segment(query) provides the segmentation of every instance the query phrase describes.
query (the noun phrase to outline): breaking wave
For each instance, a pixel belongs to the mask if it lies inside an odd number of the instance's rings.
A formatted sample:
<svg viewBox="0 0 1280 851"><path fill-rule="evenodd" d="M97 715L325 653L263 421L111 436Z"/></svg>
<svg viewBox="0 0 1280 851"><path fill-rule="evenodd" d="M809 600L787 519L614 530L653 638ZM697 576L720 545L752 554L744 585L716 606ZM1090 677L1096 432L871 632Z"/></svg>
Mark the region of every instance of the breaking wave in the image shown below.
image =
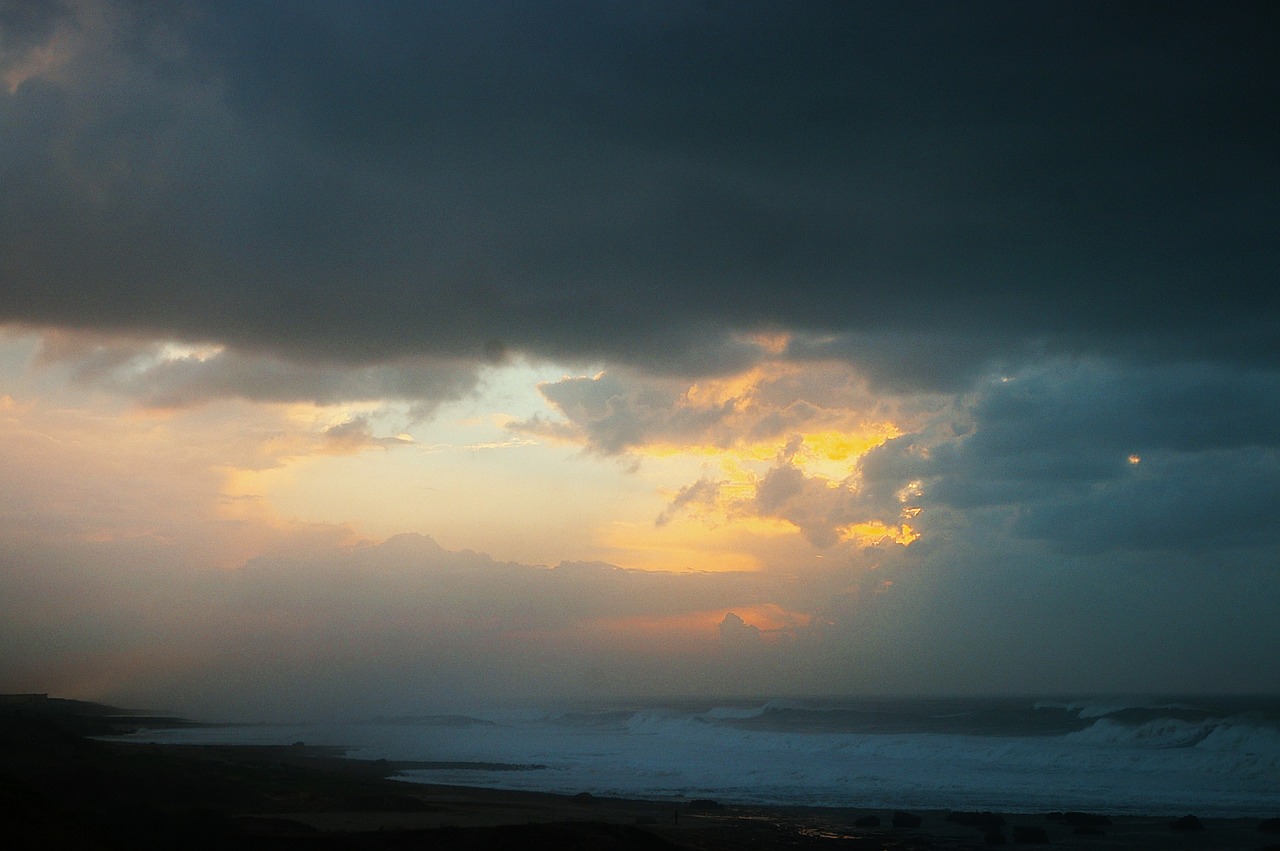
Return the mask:
<svg viewBox="0 0 1280 851"><path fill-rule="evenodd" d="M435 716L294 729L244 728L243 736L260 740L269 730L285 743L295 736L311 743L349 746L352 756L447 763L542 765L541 769L521 772L441 769L409 772L405 779L570 793L582 792L659 799L713 797L728 801L838 806L985 809L1027 812L1070 809L1157 815L1274 816L1276 778L1280 776L1280 699L1117 701L1106 700L1036 701L1005 699L876 700L848 699L666 704L476 712L463 716ZM235 727L145 733L150 737L214 740L236 737Z"/></svg>

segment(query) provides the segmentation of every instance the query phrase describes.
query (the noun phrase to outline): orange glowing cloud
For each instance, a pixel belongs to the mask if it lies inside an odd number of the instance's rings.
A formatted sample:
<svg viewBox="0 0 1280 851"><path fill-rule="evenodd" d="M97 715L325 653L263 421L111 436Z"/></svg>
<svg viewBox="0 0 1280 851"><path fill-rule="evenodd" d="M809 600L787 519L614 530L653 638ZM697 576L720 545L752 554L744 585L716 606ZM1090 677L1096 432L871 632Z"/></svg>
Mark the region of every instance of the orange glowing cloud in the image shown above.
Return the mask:
<svg viewBox="0 0 1280 851"><path fill-rule="evenodd" d="M859 496L859 459L904 432L894 408L871 394L862 380L845 364L803 364L768 359L743 372L689 383L607 372L540 385L545 399L565 417L561 423L538 420L510 423L510 427L561 440L567 439L604 454L623 454L670 482L691 480L686 470L696 470L696 482L679 486L661 485L656 490L667 502L651 529L632 525L610 532L606 545L633 553L627 564L648 567L707 562L695 540L724 539L724 528L770 537L800 532L819 549L839 544L863 547L892 543L907 546L919 535L902 521L915 517L920 509L904 497L890 517L864 503ZM712 568L743 569L743 558L727 558L721 548ZM785 340L770 345L785 349Z"/></svg>

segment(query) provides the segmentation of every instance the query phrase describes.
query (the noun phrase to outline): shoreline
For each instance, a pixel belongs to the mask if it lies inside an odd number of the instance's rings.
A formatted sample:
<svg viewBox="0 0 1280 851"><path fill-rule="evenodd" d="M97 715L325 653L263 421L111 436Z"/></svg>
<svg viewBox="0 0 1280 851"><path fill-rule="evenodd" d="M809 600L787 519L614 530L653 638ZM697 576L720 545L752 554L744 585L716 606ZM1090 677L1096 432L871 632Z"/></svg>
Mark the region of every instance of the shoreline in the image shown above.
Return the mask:
<svg viewBox="0 0 1280 851"><path fill-rule="evenodd" d="M425 847L438 848L664 848L697 851L734 851L747 848L837 848L861 851L920 851L987 848L991 843L1036 844L1073 851L1253 851L1280 848L1280 832L1260 831L1261 819L1200 819L1200 830L1173 830L1170 817L1096 816L1098 823L1085 824L1077 817L1006 813L963 818L942 810L912 810L919 823L895 825L893 811L873 808L745 805L702 801L656 801L423 783L395 777L399 771L440 764L348 758L342 748L321 746L171 744L93 739L43 718L0 718L0 810L7 816L1 834L14 848L79 847L292 849Z"/></svg>
<svg viewBox="0 0 1280 851"><path fill-rule="evenodd" d="M305 748L311 755L325 755L357 763L376 763L396 767L386 778L417 786L440 786L571 797L585 791L600 797L647 801L678 806L694 799L681 795L661 795L646 797L644 792L604 791L561 784L556 788L527 783L505 786L499 782L471 782L464 776L468 771L517 774L550 770L547 765L483 760L390 760L351 755L363 749L358 745L339 743L314 744L300 741L290 745L283 744L289 737L268 741L241 742L232 740L219 742L143 738L150 727L97 736L95 740L129 747L147 745L169 748ZM857 804L844 802L796 803L784 800L765 800L718 798L725 806L774 810L891 812L902 807L917 812L944 813L989 809L1010 817L1033 817L1055 812L1087 811L1118 819L1169 821L1192 814L1203 821L1228 823L1233 821L1260 822L1280 817L1280 786L1271 807L1245 811L1224 811L1211 805L1144 810L1129 805L1112 809L1092 804L1070 794L1046 800L1042 807L997 802L975 797L963 803L910 805L887 796ZM165 725L157 730L175 727L221 727L238 728L276 725L212 724L189 722L178 725ZM445 771L451 775L440 779L412 775L419 771ZM298 725L284 724L279 726L296 729Z"/></svg>

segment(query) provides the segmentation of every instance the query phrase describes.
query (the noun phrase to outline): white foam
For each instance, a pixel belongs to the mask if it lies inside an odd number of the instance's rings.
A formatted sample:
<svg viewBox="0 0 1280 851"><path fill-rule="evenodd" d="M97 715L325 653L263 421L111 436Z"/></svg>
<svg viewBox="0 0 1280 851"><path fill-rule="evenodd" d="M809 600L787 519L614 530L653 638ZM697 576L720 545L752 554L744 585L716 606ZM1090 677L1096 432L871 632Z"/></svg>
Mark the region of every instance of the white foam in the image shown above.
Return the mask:
<svg viewBox="0 0 1280 851"><path fill-rule="evenodd" d="M1084 729L1069 734L1000 736L939 733L816 732L737 724L785 704L762 703L754 706L719 706L699 711L656 706L634 711L528 712L486 716L491 723L467 725L366 723L329 727L206 728L152 733L157 740L269 742L354 745L353 755L386 759L538 764L545 769L513 772L457 771L412 772L409 778L425 782L464 783L546 791L657 798L709 797L746 802L842 806L995 809L1024 812L1073 809L1125 813L1180 814L1193 811L1202 816L1263 816L1273 814L1275 781L1280 775L1280 728L1243 717L1190 721L1167 717L1129 726L1104 715Z"/></svg>

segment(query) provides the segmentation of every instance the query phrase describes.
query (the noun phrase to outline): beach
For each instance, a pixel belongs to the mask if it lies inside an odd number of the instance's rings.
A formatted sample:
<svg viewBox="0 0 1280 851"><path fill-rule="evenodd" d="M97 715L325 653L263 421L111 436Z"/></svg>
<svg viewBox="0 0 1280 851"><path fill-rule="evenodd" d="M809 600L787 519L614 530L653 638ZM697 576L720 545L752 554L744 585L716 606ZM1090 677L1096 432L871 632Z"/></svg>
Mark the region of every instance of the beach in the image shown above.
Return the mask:
<svg viewBox="0 0 1280 851"><path fill-rule="evenodd" d="M1 719L0 801L10 848L369 848L584 848L601 849L678 848L711 851L753 848L944 849L984 848L1000 843L1071 849L1165 849L1193 851L1280 848L1280 833L1262 831L1260 819L1199 819L1200 830L1173 829L1170 818L1110 817L1064 813L987 815L918 811L894 817L894 811L847 808L737 806L709 800L677 802L617 799L584 793L565 795L403 782L394 776L422 764L345 758L339 749L301 745L162 745L105 741L84 736L101 728L54 719L13 715Z"/></svg>

